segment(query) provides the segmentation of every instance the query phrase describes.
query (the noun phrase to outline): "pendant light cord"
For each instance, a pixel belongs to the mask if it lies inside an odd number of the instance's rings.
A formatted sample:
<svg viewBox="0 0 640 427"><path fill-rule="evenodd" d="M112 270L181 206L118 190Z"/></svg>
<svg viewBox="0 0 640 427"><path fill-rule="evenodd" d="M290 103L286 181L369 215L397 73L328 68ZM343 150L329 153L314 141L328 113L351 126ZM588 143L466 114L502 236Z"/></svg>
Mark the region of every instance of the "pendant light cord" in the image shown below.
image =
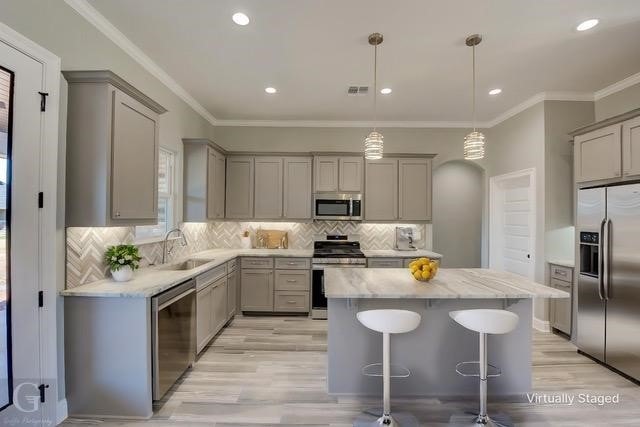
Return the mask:
<svg viewBox="0 0 640 427"><path fill-rule="evenodd" d="M476 83L475 60L475 50L476 46L475 43L472 47L472 74L473 72L472 81L472 117L473 131L476 132Z"/></svg>
<svg viewBox="0 0 640 427"><path fill-rule="evenodd" d="M377 50L378 46L377 43L374 47L374 129L374 133L377 129Z"/></svg>

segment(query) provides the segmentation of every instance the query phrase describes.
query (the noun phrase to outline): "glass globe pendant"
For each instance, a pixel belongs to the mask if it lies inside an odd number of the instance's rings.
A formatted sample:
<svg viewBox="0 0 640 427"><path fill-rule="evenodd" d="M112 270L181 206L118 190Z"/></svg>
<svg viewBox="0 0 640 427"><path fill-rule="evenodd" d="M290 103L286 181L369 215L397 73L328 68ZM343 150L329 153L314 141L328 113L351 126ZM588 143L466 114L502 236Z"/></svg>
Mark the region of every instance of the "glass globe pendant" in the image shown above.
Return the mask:
<svg viewBox="0 0 640 427"><path fill-rule="evenodd" d="M476 103L475 99L476 87L475 58L475 47L482 41L482 37L478 34L470 35L466 40L466 45L472 48L472 83L472 99L473 121L473 131L464 138L464 143L463 147L464 159L469 160L478 160L484 158L485 148L485 137L482 132L477 131L475 126L476 118Z"/></svg>
<svg viewBox="0 0 640 427"><path fill-rule="evenodd" d="M370 45L374 46L374 124L374 130L365 138L364 145L364 155L366 160L377 160L383 158L383 135L379 132L377 130L375 125L377 120L377 46L383 42L383 36L379 33L374 33L369 36L368 40Z"/></svg>

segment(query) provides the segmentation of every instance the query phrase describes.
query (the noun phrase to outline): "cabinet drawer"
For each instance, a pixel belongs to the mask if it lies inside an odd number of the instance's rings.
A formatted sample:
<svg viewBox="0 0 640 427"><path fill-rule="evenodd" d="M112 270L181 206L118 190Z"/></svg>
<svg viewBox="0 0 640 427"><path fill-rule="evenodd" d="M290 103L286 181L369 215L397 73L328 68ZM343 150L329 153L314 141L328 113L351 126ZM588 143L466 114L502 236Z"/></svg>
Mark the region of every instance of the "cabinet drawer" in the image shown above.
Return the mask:
<svg viewBox="0 0 640 427"><path fill-rule="evenodd" d="M227 275L227 266L228 265L224 264L219 266L205 272L201 274L196 277L196 289L198 290L202 289L213 282Z"/></svg>
<svg viewBox="0 0 640 427"><path fill-rule="evenodd" d="M307 258L275 258L275 269L310 269L310 260Z"/></svg>
<svg viewBox="0 0 640 427"><path fill-rule="evenodd" d="M264 257L245 257L247 258L242 258L241 263L242 268L273 268L273 258Z"/></svg>
<svg viewBox="0 0 640 427"><path fill-rule="evenodd" d="M571 293L571 290L572 284L563 280L559 280L554 278L551 278L550 283L551 286L560 290L562 290Z"/></svg>
<svg viewBox="0 0 640 427"><path fill-rule="evenodd" d="M235 271L237 268L237 258L235 258L227 262L227 272L230 273L233 271Z"/></svg>
<svg viewBox="0 0 640 427"><path fill-rule="evenodd" d="M572 282L573 278L573 270L567 267L556 265L551 264L550 266L551 270L550 275L552 279L556 279L568 282Z"/></svg>
<svg viewBox="0 0 640 427"><path fill-rule="evenodd" d="M310 287L310 274L308 270L293 271L289 270L276 270L275 277L275 290L298 291L309 291Z"/></svg>
<svg viewBox="0 0 640 427"><path fill-rule="evenodd" d="M301 291L275 291L274 310L278 312L309 312L309 293Z"/></svg>
<svg viewBox="0 0 640 427"><path fill-rule="evenodd" d="M368 268L403 268L403 260L398 258L369 258L368 261Z"/></svg>

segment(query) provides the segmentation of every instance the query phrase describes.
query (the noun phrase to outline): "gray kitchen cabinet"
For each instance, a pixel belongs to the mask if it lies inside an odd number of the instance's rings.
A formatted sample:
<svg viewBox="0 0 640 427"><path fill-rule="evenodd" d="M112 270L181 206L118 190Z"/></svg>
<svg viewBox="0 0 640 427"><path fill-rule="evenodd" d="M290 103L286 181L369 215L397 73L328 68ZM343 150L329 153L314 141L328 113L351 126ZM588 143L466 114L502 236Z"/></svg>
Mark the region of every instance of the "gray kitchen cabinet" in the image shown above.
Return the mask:
<svg viewBox="0 0 640 427"><path fill-rule="evenodd" d="M314 183L314 192L338 192L338 184L339 166L338 157L332 156L316 156L314 159L314 168L315 172Z"/></svg>
<svg viewBox="0 0 640 427"><path fill-rule="evenodd" d="M584 182L616 178L622 177L622 147L621 136L622 124L615 124L585 134L574 137L574 152L575 174L576 182Z"/></svg>
<svg viewBox="0 0 640 427"><path fill-rule="evenodd" d="M66 226L121 226L153 224L157 223L158 201L158 191L159 115L167 110L110 71L70 71L63 73L69 85L68 93L66 181Z"/></svg>
<svg viewBox="0 0 640 427"><path fill-rule="evenodd" d="M196 300L196 333L197 353L202 351L213 336L213 318L212 314L213 308L213 283L202 289L197 291Z"/></svg>
<svg viewBox="0 0 640 427"><path fill-rule="evenodd" d="M294 313L297 312L309 312L309 292L297 291L276 291L274 298L274 311L287 313L288 312Z"/></svg>
<svg viewBox="0 0 640 427"><path fill-rule="evenodd" d="M572 311L572 298L564 299L550 299L550 322L552 327L568 335L571 335ZM555 288L567 292L572 296L573 269L565 266L550 264L550 285Z"/></svg>
<svg viewBox="0 0 640 427"><path fill-rule="evenodd" d="M424 158L417 158L413 159L398 159L399 188L398 211L398 219L405 221L420 221L431 220L432 216L431 212L432 198L432 160Z"/></svg>
<svg viewBox="0 0 640 427"><path fill-rule="evenodd" d="M259 219L278 219L282 218L283 210L283 159L280 157L256 157L254 160L255 167L254 202L254 218Z"/></svg>
<svg viewBox="0 0 640 427"><path fill-rule="evenodd" d="M227 277L227 319L231 319L235 315L237 311L238 293L238 270L230 271Z"/></svg>
<svg viewBox="0 0 640 427"><path fill-rule="evenodd" d="M640 116L623 123L622 130L622 166L623 176L627 177L628 176L640 175Z"/></svg>
<svg viewBox="0 0 640 427"><path fill-rule="evenodd" d="M241 271L241 310L252 312L272 312L274 308L274 278L272 269L243 269Z"/></svg>
<svg viewBox="0 0 640 427"><path fill-rule="evenodd" d="M402 258L367 258L367 268L404 268L404 263Z"/></svg>
<svg viewBox="0 0 640 427"><path fill-rule="evenodd" d="M350 192L361 193L363 186L363 168L364 162L362 157L351 156L347 157L339 157L339 180L338 191L342 193L346 193Z"/></svg>
<svg viewBox="0 0 640 427"><path fill-rule="evenodd" d="M380 160L367 160L365 172L365 190L364 211L365 219L369 221L381 220L386 221L396 220L398 216L398 163L397 159L390 159L384 158Z"/></svg>
<svg viewBox="0 0 640 427"><path fill-rule="evenodd" d="M283 217L287 219L297 219L302 220L311 219L312 215L312 162L310 157L286 157L284 160Z"/></svg>
<svg viewBox="0 0 640 427"><path fill-rule="evenodd" d="M253 218L254 206L254 158L249 156L228 156L226 163L226 218L235 219L248 219Z"/></svg>
<svg viewBox="0 0 640 427"><path fill-rule="evenodd" d="M213 337L221 330L228 320L228 311L227 307L228 299L227 278L224 277L213 284L213 289L211 297L212 299L212 312L211 310L212 319Z"/></svg>
<svg viewBox="0 0 640 427"><path fill-rule="evenodd" d="M184 158L183 165L183 221L188 222L201 222L214 219L224 218L225 165L225 156L214 148L211 141L204 139L183 139L183 154Z"/></svg>
<svg viewBox="0 0 640 427"><path fill-rule="evenodd" d="M275 270L275 291L299 291L310 292L310 270Z"/></svg>

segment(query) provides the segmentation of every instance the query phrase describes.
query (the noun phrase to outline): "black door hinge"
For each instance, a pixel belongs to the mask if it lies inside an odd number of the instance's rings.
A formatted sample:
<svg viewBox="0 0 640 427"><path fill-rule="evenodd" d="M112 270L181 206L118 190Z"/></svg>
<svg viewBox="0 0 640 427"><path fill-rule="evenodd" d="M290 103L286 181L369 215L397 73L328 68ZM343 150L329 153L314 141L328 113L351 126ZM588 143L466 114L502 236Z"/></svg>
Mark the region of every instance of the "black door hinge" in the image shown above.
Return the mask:
<svg viewBox="0 0 640 427"><path fill-rule="evenodd" d="M40 401L41 403L45 403L45 389L50 387L49 386L48 384L40 384L38 387L38 388L40 392Z"/></svg>
<svg viewBox="0 0 640 427"><path fill-rule="evenodd" d="M45 112L46 110L46 99L49 94L44 92L37 92L39 93L41 97L40 110L41 112Z"/></svg>
<svg viewBox="0 0 640 427"><path fill-rule="evenodd" d="M43 192L39 192L38 195L38 206L39 208L43 208L44 206L44 196Z"/></svg>
<svg viewBox="0 0 640 427"><path fill-rule="evenodd" d="M43 307L44 305L44 295L43 291L39 291L38 294L38 307Z"/></svg>

